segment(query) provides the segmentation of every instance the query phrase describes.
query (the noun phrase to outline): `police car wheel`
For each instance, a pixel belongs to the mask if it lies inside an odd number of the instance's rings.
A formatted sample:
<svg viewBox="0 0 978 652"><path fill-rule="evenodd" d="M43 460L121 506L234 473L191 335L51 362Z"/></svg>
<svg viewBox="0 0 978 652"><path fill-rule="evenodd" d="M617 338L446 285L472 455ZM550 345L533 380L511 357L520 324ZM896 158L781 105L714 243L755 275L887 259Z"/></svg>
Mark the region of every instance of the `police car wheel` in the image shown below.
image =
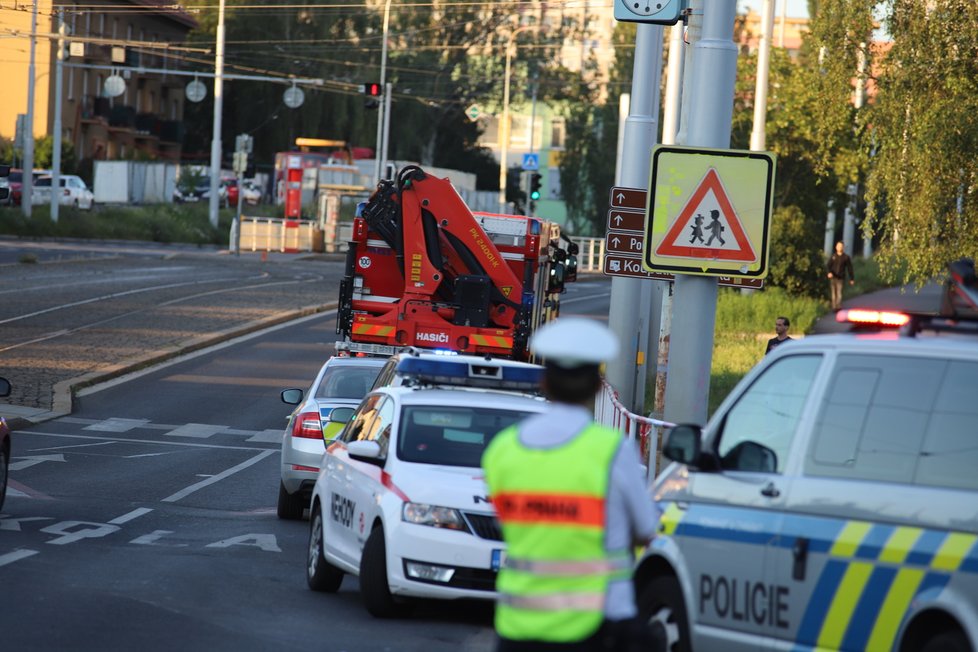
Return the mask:
<svg viewBox="0 0 978 652"><path fill-rule="evenodd" d="M301 519L304 510L307 505L301 493L289 494L284 486L280 481L280 488L278 497L277 512L278 517L283 519L294 520Z"/></svg>
<svg viewBox="0 0 978 652"><path fill-rule="evenodd" d="M310 535L308 551L307 574L307 584L313 590L332 593L337 592L342 582L344 574L342 570L338 569L327 561L324 556L323 520L321 511L317 506L311 519Z"/></svg>
<svg viewBox="0 0 978 652"><path fill-rule="evenodd" d="M390 618L402 615L405 611L405 605L396 601L390 591L388 582L384 531L382 527L376 527L372 531L367 540L362 552L359 575L361 595L368 612L376 618Z"/></svg>
<svg viewBox="0 0 978 652"><path fill-rule="evenodd" d="M921 652L970 652L971 648L964 634L959 630L953 630L944 632L933 637L926 642L921 648Z"/></svg>
<svg viewBox="0 0 978 652"><path fill-rule="evenodd" d="M639 589L637 601L640 617L645 618L651 627L658 630L657 637L666 642L664 649L668 652L690 652L690 645L686 610L680 585L676 579L668 574L656 578Z"/></svg>

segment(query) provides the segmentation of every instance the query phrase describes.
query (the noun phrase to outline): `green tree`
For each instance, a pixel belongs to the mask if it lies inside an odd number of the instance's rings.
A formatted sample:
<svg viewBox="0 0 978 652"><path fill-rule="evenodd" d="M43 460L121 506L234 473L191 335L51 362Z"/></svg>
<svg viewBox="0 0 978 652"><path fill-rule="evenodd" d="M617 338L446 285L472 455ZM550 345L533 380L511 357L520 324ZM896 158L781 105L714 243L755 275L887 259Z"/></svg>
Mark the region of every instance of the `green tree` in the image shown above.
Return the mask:
<svg viewBox="0 0 978 652"><path fill-rule="evenodd" d="M539 77L540 102L566 95L571 89L554 53L570 26L544 24L541 10L528 10L514 2L487 6L452 0L427 7L391 5L387 78L394 85L389 158L473 171L483 189L497 189L499 168L488 151L476 145L482 128L464 115L465 108L476 101L486 109L498 108L502 95L505 46L519 19L540 28L522 30L516 38L518 56L513 58L512 88L526 90L531 74ZM297 110L286 109L280 101L284 87L262 82L235 82L228 87L222 142L231 143L236 133L253 133L257 160L269 160L275 152L291 148L297 135L342 140L356 146L374 146L377 113L365 108L360 83L380 81L383 12L372 6L356 9L336 0L300 10L284 0L272 1L267 11L243 0L232 0L227 16L228 63L263 73L287 70L290 75L325 79L321 89L306 88L306 103ZM191 126L186 149L206 154L210 144L210 101L194 106L187 115ZM212 40L216 22L214 9L204 11L198 36L201 41ZM517 108L526 99L516 91L511 103Z"/></svg>
<svg viewBox="0 0 978 652"><path fill-rule="evenodd" d="M978 165L974 154L978 147L978 19L978 6L971 0L932 0L926 3L907 0L886 1L884 24L893 44L877 58L878 92L868 117L870 145L875 153L868 179L869 231L880 237L883 271L891 278L902 272L904 281L923 282L941 272L948 261L964 256L974 256L978 248Z"/></svg>

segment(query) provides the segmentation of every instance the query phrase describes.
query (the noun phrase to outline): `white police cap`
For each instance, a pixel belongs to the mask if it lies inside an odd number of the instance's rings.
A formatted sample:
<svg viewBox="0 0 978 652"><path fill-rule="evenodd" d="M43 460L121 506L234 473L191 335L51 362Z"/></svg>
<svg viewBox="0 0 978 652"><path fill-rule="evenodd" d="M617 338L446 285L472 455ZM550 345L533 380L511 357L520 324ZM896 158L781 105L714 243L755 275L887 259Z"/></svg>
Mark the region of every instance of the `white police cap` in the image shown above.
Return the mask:
<svg viewBox="0 0 978 652"><path fill-rule="evenodd" d="M612 359L617 355L619 348L617 338L611 330L597 321L578 317L564 317L548 323L538 329L530 339L529 344L531 352L545 360L563 367L574 367L584 365L599 365Z"/></svg>

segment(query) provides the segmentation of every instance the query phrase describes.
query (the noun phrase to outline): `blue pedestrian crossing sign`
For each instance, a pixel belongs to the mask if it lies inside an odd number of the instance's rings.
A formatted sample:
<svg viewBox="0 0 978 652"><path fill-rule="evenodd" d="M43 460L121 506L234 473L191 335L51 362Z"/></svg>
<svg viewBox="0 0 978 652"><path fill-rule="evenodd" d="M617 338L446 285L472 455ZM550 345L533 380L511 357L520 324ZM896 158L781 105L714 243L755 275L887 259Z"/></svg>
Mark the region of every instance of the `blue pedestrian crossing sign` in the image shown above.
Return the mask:
<svg viewBox="0 0 978 652"><path fill-rule="evenodd" d="M522 165L522 170L527 171L535 171L539 169L539 154L535 153L527 153L523 154Z"/></svg>

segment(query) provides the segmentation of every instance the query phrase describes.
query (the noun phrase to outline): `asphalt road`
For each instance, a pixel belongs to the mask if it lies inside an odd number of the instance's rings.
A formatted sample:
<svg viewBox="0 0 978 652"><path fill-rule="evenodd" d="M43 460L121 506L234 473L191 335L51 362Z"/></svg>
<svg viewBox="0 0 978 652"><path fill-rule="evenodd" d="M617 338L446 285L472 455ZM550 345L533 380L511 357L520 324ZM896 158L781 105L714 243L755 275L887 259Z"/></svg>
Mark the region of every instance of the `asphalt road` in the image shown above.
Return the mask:
<svg viewBox="0 0 978 652"><path fill-rule="evenodd" d="M0 604L3 650L425 650L489 651L493 646L490 605L479 603L421 603L410 617L380 625L362 608L356 580L348 577L338 595L315 594L306 588L304 574L308 523L278 520L275 511L279 473L279 441L289 408L277 398L281 388L307 386L332 349L335 319L325 306L334 298L342 264L334 260L233 258L212 252L137 252L8 266L0 274L0 362L22 401L45 397L40 388L50 378L77 389L67 411L49 410L44 421L14 432L9 494L0 519ZM565 314L607 314L607 281L583 279L564 296ZM195 348L221 339L225 342L174 358L183 343ZM240 330L252 333L227 340Z"/></svg>

